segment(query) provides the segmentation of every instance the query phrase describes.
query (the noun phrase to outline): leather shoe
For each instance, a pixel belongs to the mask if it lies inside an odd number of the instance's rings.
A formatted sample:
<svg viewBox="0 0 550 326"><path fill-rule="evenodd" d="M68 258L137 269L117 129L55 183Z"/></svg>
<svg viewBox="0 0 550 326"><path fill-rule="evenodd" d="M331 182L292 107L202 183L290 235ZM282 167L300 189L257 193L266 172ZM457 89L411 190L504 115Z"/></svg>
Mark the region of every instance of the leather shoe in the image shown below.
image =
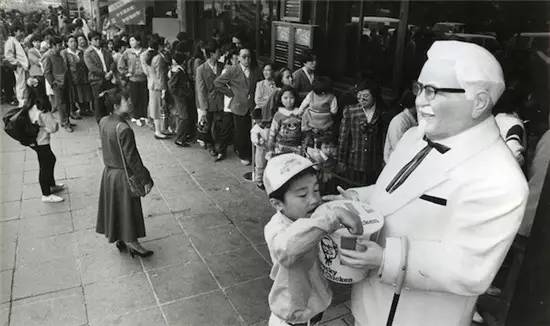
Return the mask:
<svg viewBox="0 0 550 326"><path fill-rule="evenodd" d="M181 140L177 140L174 142L177 146L184 147L189 147L190 145L190 144Z"/></svg>

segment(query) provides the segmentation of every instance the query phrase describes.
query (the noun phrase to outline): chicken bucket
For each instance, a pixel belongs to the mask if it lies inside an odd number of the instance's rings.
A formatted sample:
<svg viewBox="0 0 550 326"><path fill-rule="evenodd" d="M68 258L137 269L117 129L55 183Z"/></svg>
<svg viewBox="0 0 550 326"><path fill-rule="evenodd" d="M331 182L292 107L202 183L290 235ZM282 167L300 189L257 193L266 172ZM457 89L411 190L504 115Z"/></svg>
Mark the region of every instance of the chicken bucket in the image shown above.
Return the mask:
<svg viewBox="0 0 550 326"><path fill-rule="evenodd" d="M345 200L337 200L325 204L332 208L339 207L349 211L359 216L363 225L363 234L359 236L351 234L344 226L333 233L323 237L319 244L319 256L322 272L325 278L336 283L349 284L359 282L367 276L368 270L361 270L340 264L340 248L346 249L355 250L357 238L376 241L380 230L383 226L383 216L370 207L368 204L357 201Z"/></svg>

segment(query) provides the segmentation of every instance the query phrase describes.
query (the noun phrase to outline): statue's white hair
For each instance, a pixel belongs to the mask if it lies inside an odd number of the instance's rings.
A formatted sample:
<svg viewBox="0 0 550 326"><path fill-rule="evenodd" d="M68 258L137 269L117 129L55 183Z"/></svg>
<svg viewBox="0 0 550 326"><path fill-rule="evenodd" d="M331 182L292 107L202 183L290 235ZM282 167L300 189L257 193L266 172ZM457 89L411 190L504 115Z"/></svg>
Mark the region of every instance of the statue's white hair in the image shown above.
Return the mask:
<svg viewBox="0 0 550 326"><path fill-rule="evenodd" d="M496 103L503 92L505 88L505 84L502 69L499 63L491 53L482 47L476 44L453 40L449 41L436 41L427 52L428 59L443 60L453 62L457 79L461 87L465 89L467 98L471 99L481 90L487 91L490 96L492 102L491 107Z"/></svg>

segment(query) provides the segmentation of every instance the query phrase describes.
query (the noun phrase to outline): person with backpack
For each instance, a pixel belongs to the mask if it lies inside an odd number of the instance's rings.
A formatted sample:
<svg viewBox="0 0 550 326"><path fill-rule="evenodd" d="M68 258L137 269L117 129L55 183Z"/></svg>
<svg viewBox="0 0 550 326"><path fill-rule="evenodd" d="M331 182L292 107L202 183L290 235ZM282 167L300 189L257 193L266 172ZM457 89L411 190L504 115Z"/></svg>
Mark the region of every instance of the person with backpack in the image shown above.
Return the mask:
<svg viewBox="0 0 550 326"><path fill-rule="evenodd" d="M42 193L42 202L55 203L65 201L61 196L54 195L64 189L64 184L59 184L55 182L54 173L56 158L50 146L50 134L55 133L59 128L59 124L53 115L48 101L44 94L40 95L39 80L35 78L29 78L27 83L30 87L30 92L29 101L27 105L28 111L28 116L32 124L38 125L39 129L36 138L36 142L30 146L37 154L39 165L39 182Z"/></svg>

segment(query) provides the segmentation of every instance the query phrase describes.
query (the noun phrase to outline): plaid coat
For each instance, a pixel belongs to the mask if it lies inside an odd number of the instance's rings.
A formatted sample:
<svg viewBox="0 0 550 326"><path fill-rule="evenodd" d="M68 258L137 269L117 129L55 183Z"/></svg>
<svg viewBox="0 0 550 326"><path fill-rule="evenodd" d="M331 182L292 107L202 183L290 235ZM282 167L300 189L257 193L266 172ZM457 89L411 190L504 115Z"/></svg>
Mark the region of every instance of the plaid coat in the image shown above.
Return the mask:
<svg viewBox="0 0 550 326"><path fill-rule="evenodd" d="M370 123L368 123L365 113L359 105L354 105L344 108L340 129L338 144L338 162L345 164L347 171L352 172L361 172L371 177L376 178L380 172L383 166L383 150L386 130L387 126L381 116L382 107L377 103L376 110Z"/></svg>

